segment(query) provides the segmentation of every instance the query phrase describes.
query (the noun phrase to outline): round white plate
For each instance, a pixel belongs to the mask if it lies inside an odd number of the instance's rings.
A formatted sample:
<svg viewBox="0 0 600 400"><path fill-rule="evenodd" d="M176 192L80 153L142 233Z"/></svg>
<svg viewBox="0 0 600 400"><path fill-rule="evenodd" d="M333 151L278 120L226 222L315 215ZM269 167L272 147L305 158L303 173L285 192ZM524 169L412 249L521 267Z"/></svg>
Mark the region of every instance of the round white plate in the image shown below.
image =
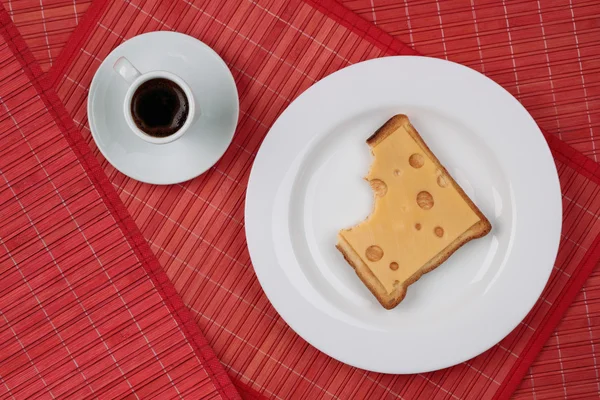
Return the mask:
<svg viewBox="0 0 600 400"><path fill-rule="evenodd" d="M209 47L195 38L176 32L159 31L147 33L131 38L113 50L104 60L93 78L88 98L88 120L93 137L99 149L107 160L117 169L133 179L152 184L173 184L191 179L203 173L218 161L231 143L238 119L239 105L237 90L232 75L224 61ZM191 88L195 98L198 116L188 132L180 139L168 144L159 145L149 143L136 136L127 125L123 112L123 104L128 85L113 69L114 62L124 55L141 73L157 70L169 71L181 77Z"/></svg>
<svg viewBox="0 0 600 400"><path fill-rule="evenodd" d="M493 81L467 67L438 59L419 57L387 57L356 64L326 77L298 97L276 121L261 147L251 173L246 203L246 230L249 249L257 276L270 301L286 322L309 343L338 360L368 370L387 373L417 373L448 367L472 358L499 342L523 319L539 297L549 277L558 248L562 214L559 182L551 153L537 125L520 103ZM406 114L432 150L493 225L491 233L464 246L439 267L408 288L406 299L391 311L384 310L335 248L337 231L362 221L371 211L373 199L369 184L363 180L373 159L364 140L387 120L398 112Z"/></svg>

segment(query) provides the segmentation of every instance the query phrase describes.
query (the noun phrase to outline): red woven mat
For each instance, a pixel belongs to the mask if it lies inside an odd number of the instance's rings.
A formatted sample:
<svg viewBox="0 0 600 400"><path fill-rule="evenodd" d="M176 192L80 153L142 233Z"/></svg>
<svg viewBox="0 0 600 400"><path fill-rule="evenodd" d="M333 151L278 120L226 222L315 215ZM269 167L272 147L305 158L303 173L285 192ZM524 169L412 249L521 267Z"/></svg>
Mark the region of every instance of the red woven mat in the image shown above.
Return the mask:
<svg viewBox="0 0 600 400"><path fill-rule="evenodd" d="M47 71L51 66L53 62L59 55L70 35L81 19L92 0L1 0L4 7L8 12L43 71Z"/></svg>
<svg viewBox="0 0 600 400"><path fill-rule="evenodd" d="M49 398L239 398L237 393L218 360L197 327L95 159L55 94L42 92L39 79L42 72L5 12L0 9L0 131L2 147L0 151L0 310L0 399Z"/></svg>
<svg viewBox="0 0 600 400"><path fill-rule="evenodd" d="M269 126L294 97L320 78L350 63L388 54L413 54L412 50L332 2L322 2L318 10L311 5L298 0L286 2L237 0L228 2L225 8L216 0L170 2L101 0L93 4L56 63L49 78L76 123L80 127L119 194L219 357L233 376L269 397L342 398L375 398L400 396L404 398L506 398L512 393L599 259L600 202L597 198L600 182L598 166L553 137L548 137L556 157L563 190L564 208L563 238L556 267L542 298L521 325L496 347L467 363L435 373L406 376L394 376L369 373L338 363L309 346L284 324L265 298L253 273L244 240L243 209L246 182L254 156ZM241 118L233 144L217 165L201 177L183 184L166 187L145 185L127 178L116 171L97 152L87 129L85 104L89 84L102 59L124 40L140 33L159 29L172 29L192 35L207 43L222 55L234 73L240 94ZM597 382L593 377L595 358L587 357L560 367L587 376L587 383L577 388L582 397L595 393ZM593 315L600 312L599 302L590 298L575 304L579 318L568 318L565 323L580 337L579 327L589 323ZM598 285L598 277L591 278L587 294ZM533 382L535 387L546 378L542 373ZM588 340L585 346L593 353L595 343ZM562 385L559 393L552 389L548 394L563 396ZM568 358L567 349L557 348Z"/></svg>
<svg viewBox="0 0 600 400"><path fill-rule="evenodd" d="M537 0L533 1L511 0L502 1L490 0L431 0L409 1L387 0L339 0L347 7L395 37L426 55L444 58L467 65L484 73L505 87L526 107L543 129L556 135L596 161L600 161L600 117L596 111L600 106L600 2L593 0Z"/></svg>

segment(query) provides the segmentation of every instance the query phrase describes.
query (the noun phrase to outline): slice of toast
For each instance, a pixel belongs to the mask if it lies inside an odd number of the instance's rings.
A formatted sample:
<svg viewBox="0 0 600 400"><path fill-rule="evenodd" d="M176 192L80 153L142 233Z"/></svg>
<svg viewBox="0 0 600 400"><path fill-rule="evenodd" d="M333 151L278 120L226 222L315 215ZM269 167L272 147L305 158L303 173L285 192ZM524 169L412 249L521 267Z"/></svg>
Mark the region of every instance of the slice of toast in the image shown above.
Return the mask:
<svg viewBox="0 0 600 400"><path fill-rule="evenodd" d="M373 189L375 200L373 212L365 221L351 228L339 230L337 247L362 281L385 309L392 309L404 299L408 286L415 282L424 274L436 268L458 249L470 240L484 236L491 230L491 224L440 163L411 124L407 116L400 114L391 118L367 140L375 159L366 178Z"/></svg>

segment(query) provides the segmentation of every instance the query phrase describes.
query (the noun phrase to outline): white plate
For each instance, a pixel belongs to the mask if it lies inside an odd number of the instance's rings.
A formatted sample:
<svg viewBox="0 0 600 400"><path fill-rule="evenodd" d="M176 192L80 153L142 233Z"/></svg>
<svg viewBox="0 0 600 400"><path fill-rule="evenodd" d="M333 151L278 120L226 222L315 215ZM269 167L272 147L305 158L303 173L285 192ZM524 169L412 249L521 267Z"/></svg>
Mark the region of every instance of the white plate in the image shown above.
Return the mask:
<svg viewBox="0 0 600 400"><path fill-rule="evenodd" d="M286 322L309 343L338 360L360 368L384 373L417 373L448 367L472 358L499 342L523 319L539 297L549 277L558 248L562 214L559 182L551 153L536 123L516 99L494 82L471 69L447 61L421 57L388 57L356 64L326 77L297 98L277 120L261 147L251 173L246 203L246 230L249 249L257 276L270 301ZM335 248L337 230L354 225L370 214L373 193L364 179L372 159L365 140L393 114L406 113L429 146L492 223L492 233L459 249L448 261L410 287L404 301L391 312L382 308Z"/></svg>
<svg viewBox="0 0 600 400"><path fill-rule="evenodd" d="M224 153L232 140L238 119L239 105L237 90L232 75L224 61L209 47L195 38L176 32L159 31L147 33L131 38L113 50L104 60L94 76L88 97L88 120L93 137L99 149L107 160L117 169L133 179L152 184L174 184L194 178L209 169ZM127 124L123 112L123 104L128 85L113 69L114 62L121 56L125 56L141 73L157 70L169 71L181 77L191 88L200 114L194 123L181 139L168 144L159 145L149 143L136 136Z"/></svg>

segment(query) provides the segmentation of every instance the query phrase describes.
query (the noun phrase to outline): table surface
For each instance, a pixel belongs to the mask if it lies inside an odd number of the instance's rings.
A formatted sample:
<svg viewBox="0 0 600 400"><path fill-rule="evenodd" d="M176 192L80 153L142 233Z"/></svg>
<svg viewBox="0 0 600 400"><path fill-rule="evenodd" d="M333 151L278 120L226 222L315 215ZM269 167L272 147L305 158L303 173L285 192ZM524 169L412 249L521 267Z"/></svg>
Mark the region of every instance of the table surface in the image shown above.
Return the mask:
<svg viewBox="0 0 600 400"><path fill-rule="evenodd" d="M596 162L599 152L600 118L593 110L600 108L600 56L598 19L600 4L594 1L514 2L503 3L479 1L461 2L425 1L399 5L395 2L374 0L346 0L344 6L425 55L440 57L465 64L484 73L501 84L523 103L542 128ZM177 194L141 186L124 178L104 162L105 171L159 259L210 341L221 340L215 329L219 319L197 304L197 287L190 274L199 273L222 289L220 280L211 280L210 270L197 269L197 263L216 259L214 255L182 260L173 254L178 247L169 242L172 236L163 237L150 217L158 215L165 217L162 227L176 225L169 217L171 211L159 199L163 196L194 201L204 209L214 209L206 217L227 219L241 232L243 216L239 204L230 204L212 189L206 190L200 186L219 183L242 195L247 171L231 170L228 163L221 163L209 178L180 187ZM517 398L579 396L583 398L600 390L597 365L600 342L600 274L597 268L588 279L513 395ZM90 77L68 75L69 79L53 74L53 69L72 33L82 20L91 1L16 1L2 0L43 70L56 79L55 88L86 137L85 115L81 107L82 93L77 92L76 85L89 81ZM244 268L240 275L244 279L252 279L246 270L250 263L241 243L221 243L216 230L212 240L210 231L196 233L197 221L178 221L179 230L196 240L201 239L232 263ZM276 393L277 385L265 385L266 378L259 375L260 368L252 367L252 359L236 363L234 354L223 352L219 356L234 375L267 395ZM251 308L266 316L265 323L279 325L280 321L254 284L245 288L224 287L244 302L251 296ZM583 211L594 219L590 231L597 229L598 205L591 200L597 189L595 185L584 194L573 190L565 200L567 209ZM569 240L576 243L563 257L584 258L595 235L568 231ZM260 141L247 137L237 137L234 144L242 154L247 154L243 165L249 165ZM246 104L247 117L243 121L267 125L280 110L255 112ZM278 84L264 84L269 77L246 76L259 88L267 86L287 100L295 95ZM253 344L258 352L278 351L263 342ZM558 163L562 175L575 174L570 168ZM242 69L234 72L239 82L249 72ZM312 82L308 78L296 88L298 92ZM327 69L331 72L344 64L341 60ZM224 329L232 329L236 324L219 322ZM390 382L377 378L378 383L391 388ZM287 331L287 327L279 326L279 332ZM369 57L382 55L372 51ZM266 126L254 128L266 132ZM260 89L254 89L254 95L261 93ZM271 362L267 358L258 365ZM306 353L313 350L303 347Z"/></svg>

